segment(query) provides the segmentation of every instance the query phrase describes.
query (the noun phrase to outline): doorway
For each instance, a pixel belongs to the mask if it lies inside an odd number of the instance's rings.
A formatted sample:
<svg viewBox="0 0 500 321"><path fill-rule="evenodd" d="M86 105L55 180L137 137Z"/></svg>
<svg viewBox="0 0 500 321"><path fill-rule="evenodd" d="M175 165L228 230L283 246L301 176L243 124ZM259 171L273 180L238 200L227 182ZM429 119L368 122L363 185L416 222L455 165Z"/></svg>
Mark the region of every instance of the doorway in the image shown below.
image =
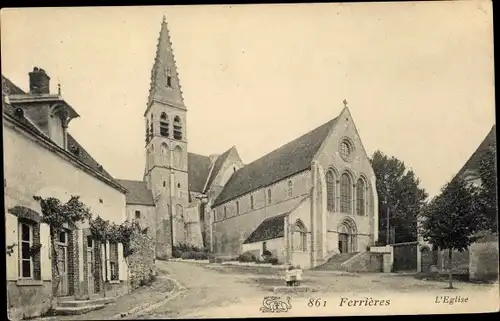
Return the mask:
<svg viewBox="0 0 500 321"><path fill-rule="evenodd" d="M95 293L94 287L95 283L94 276L94 272L95 260L94 255L93 240L91 236L87 236L87 251L86 249L87 257L87 277L88 291L88 295L91 296Z"/></svg>
<svg viewBox="0 0 500 321"><path fill-rule="evenodd" d="M349 244L348 239L349 241L349 235L345 233L340 233L339 235L338 248L341 254L342 253L348 253L349 251Z"/></svg>
<svg viewBox="0 0 500 321"><path fill-rule="evenodd" d="M57 252L57 265L59 273L60 280L59 285L57 292L57 296L68 296L69 294L68 266L68 232L62 230L59 234L55 243L56 248Z"/></svg>

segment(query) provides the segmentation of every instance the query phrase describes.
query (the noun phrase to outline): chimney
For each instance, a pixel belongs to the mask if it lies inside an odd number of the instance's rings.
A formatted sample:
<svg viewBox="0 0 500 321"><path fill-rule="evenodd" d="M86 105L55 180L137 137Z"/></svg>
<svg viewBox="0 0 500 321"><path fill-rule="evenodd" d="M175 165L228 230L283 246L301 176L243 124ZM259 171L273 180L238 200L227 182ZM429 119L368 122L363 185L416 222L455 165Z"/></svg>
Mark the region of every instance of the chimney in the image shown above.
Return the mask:
<svg viewBox="0 0 500 321"><path fill-rule="evenodd" d="M50 92L50 78L43 69L36 67L34 67L32 72L29 73L30 89L30 93L33 94L49 94Z"/></svg>

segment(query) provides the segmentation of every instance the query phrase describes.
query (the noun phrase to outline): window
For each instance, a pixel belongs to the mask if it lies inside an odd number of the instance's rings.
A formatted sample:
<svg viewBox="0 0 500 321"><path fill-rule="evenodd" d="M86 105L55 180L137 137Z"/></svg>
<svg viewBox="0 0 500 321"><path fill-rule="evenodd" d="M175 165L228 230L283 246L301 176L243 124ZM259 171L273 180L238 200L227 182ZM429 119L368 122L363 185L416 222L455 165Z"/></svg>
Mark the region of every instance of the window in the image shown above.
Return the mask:
<svg viewBox="0 0 500 321"><path fill-rule="evenodd" d="M227 209L225 205L224 207L223 211L224 209L224 214L223 218L224 220L227 216Z"/></svg>
<svg viewBox="0 0 500 321"><path fill-rule="evenodd" d="M290 197L291 198L293 194L293 184L291 180L289 180L288 183L288 191L287 189L288 197Z"/></svg>
<svg viewBox="0 0 500 321"><path fill-rule="evenodd" d="M356 189L356 204L357 202L356 210L358 215L365 215L365 185L364 180L360 178L357 182Z"/></svg>
<svg viewBox="0 0 500 321"><path fill-rule="evenodd" d="M340 211L344 213L351 213L352 211L352 184L349 175L345 173L341 175L340 190Z"/></svg>
<svg viewBox="0 0 500 321"><path fill-rule="evenodd" d="M294 226L293 235L293 246L295 251L303 251L303 252L307 251L307 231L305 227L301 221L297 221Z"/></svg>
<svg viewBox="0 0 500 321"><path fill-rule="evenodd" d="M182 150L180 146L176 146L174 149L174 164L177 168L181 168L182 166Z"/></svg>
<svg viewBox="0 0 500 321"><path fill-rule="evenodd" d="M87 238L87 246L88 248L92 248L93 246L93 241L92 236L88 235Z"/></svg>
<svg viewBox="0 0 500 321"><path fill-rule="evenodd" d="M345 139L341 142L340 147L340 154L342 158L346 161L351 161L352 157L352 151L353 149L351 144L349 140Z"/></svg>
<svg viewBox="0 0 500 321"><path fill-rule="evenodd" d="M33 225L26 222L20 222L18 227L19 231L19 267L19 278L33 278L33 258L30 252L31 248L33 245Z"/></svg>
<svg viewBox="0 0 500 321"><path fill-rule="evenodd" d="M253 211L254 208L254 199L252 195L250 197L250 206Z"/></svg>
<svg viewBox="0 0 500 321"><path fill-rule="evenodd" d="M182 126L181 121L178 115L174 119L174 139L182 140Z"/></svg>
<svg viewBox="0 0 500 321"><path fill-rule="evenodd" d="M166 74L167 86L171 88L172 88L172 82L171 69L167 68L166 70Z"/></svg>
<svg viewBox="0 0 500 321"><path fill-rule="evenodd" d="M236 214L239 214L239 203L240 202L236 201Z"/></svg>
<svg viewBox="0 0 500 321"><path fill-rule="evenodd" d="M163 181L163 187L166 187L166 181Z"/></svg>
<svg viewBox="0 0 500 321"><path fill-rule="evenodd" d="M141 217L141 212L138 210L136 210L135 213L135 217L136 219L140 219Z"/></svg>
<svg viewBox="0 0 500 321"><path fill-rule="evenodd" d="M264 242L262 244L262 251L264 254L267 250L267 244L268 243Z"/></svg>
<svg viewBox="0 0 500 321"><path fill-rule="evenodd" d="M110 280L113 281L119 280L118 261L118 244L116 243L111 243L109 244L110 256L110 260L109 258L110 266Z"/></svg>
<svg viewBox="0 0 500 321"><path fill-rule="evenodd" d="M149 120L146 120L146 143L150 142L149 141L150 134L149 131Z"/></svg>
<svg viewBox="0 0 500 321"><path fill-rule="evenodd" d="M150 138L152 138L154 133L154 118L152 113L151 115L150 130Z"/></svg>
<svg viewBox="0 0 500 321"><path fill-rule="evenodd" d="M160 132L161 136L168 137L169 137L169 127L168 118L166 114L166 113L163 112L161 115L160 120Z"/></svg>
<svg viewBox="0 0 500 321"><path fill-rule="evenodd" d="M325 177L326 182L327 204L327 210L330 211L335 211L335 182L335 178L334 174L332 170L328 170L326 174L326 179Z"/></svg>
<svg viewBox="0 0 500 321"><path fill-rule="evenodd" d="M267 196L268 204L271 204L272 200L272 198L271 189L268 189L267 192Z"/></svg>
<svg viewBox="0 0 500 321"><path fill-rule="evenodd" d="M176 206L176 214L178 218L183 218L183 209L182 205L178 204Z"/></svg>

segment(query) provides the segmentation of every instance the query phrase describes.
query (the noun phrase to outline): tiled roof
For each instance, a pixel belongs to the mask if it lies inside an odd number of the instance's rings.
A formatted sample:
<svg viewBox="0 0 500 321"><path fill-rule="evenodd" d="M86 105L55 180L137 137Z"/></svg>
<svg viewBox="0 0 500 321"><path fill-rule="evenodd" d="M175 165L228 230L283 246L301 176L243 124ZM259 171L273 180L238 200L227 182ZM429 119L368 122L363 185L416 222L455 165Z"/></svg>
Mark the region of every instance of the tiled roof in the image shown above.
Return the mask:
<svg viewBox="0 0 500 321"><path fill-rule="evenodd" d="M126 195L126 204L145 205L154 206L155 204L153 197L152 191L147 188L146 183L142 181L128 180L117 180L119 184L126 188L128 191Z"/></svg>
<svg viewBox="0 0 500 321"><path fill-rule="evenodd" d="M284 218L290 213L284 213L279 215L278 215L265 219L250 235L242 244L245 244L264 241L277 238L284 237Z"/></svg>
<svg viewBox="0 0 500 321"><path fill-rule="evenodd" d="M206 189L209 189L212 183L216 177L221 168L231 151L234 147L232 147L218 157L217 158L213 166L213 168L210 174L210 176L206 185Z"/></svg>
<svg viewBox="0 0 500 321"><path fill-rule="evenodd" d="M32 131L47 138L47 136L43 133L27 119L24 117L16 117L14 113L14 108L9 104L5 102L5 95L18 94L27 94L7 78L2 75L2 108L4 113L13 117ZM78 143L74 137L68 134L68 151L85 164L103 176L117 184L118 184L108 172Z"/></svg>
<svg viewBox="0 0 500 321"><path fill-rule="evenodd" d="M203 189L208 176L210 171L211 162L209 157L197 154L192 153L188 153L188 179L189 191L203 193Z"/></svg>
<svg viewBox="0 0 500 321"><path fill-rule="evenodd" d="M484 152L488 149L489 145L492 144L496 146L496 124L494 124L491 129L482 142L464 165L456 176L460 176L468 171L477 172L479 168L480 161Z"/></svg>
<svg viewBox="0 0 500 321"><path fill-rule="evenodd" d="M309 168L313 159L329 132L336 122L337 117L311 131L292 141L236 171L227 183L222 191L214 202L214 207L257 189L270 185L285 178Z"/></svg>

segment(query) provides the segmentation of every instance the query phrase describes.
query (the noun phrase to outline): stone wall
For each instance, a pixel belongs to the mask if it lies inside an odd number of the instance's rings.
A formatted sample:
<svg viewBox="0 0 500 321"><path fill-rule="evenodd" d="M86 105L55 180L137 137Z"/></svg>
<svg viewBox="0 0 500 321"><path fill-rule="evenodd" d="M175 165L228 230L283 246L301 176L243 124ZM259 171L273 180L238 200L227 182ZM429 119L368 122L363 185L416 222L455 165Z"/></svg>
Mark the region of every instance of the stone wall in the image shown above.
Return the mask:
<svg viewBox="0 0 500 321"><path fill-rule="evenodd" d="M134 252L127 259L128 259L130 287L133 290L140 286L140 281L149 278L152 271L154 271L155 255L155 243L150 235L138 234L133 238L132 245Z"/></svg>
<svg viewBox="0 0 500 321"><path fill-rule="evenodd" d="M7 281L7 294L8 316L10 320L18 320L22 318L36 317L48 311L52 306L52 284L50 280L48 281L39 281L31 285L25 284L21 285L19 281Z"/></svg>
<svg viewBox="0 0 500 321"><path fill-rule="evenodd" d="M349 272L383 272L384 268L383 267L383 263L384 253L362 252L342 264L342 268Z"/></svg>
<svg viewBox="0 0 500 321"><path fill-rule="evenodd" d="M470 280L481 281L493 281L498 280L499 272L499 254L498 241L491 242L477 243L471 245L469 249L469 274Z"/></svg>

